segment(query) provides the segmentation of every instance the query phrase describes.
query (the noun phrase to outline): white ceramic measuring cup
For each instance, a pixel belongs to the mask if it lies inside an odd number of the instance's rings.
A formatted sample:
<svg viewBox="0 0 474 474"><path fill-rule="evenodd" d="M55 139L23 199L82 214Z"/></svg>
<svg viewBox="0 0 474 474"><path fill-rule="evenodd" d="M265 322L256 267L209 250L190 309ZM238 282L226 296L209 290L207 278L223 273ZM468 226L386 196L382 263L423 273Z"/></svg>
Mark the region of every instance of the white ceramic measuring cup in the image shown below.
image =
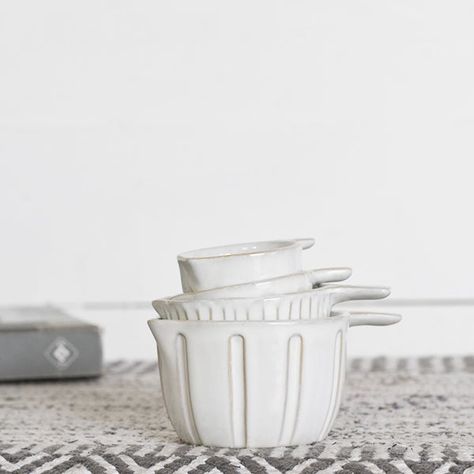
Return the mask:
<svg viewBox="0 0 474 474"><path fill-rule="evenodd" d="M345 316L311 321L239 322L149 320L148 324L157 342L160 378L165 405L172 424L180 438L187 443L236 448L249 447L268 447L311 443L324 439L331 427L337 414L344 377L346 334L349 321Z"/></svg>
<svg viewBox="0 0 474 474"><path fill-rule="evenodd" d="M163 319L184 320L244 321L249 320L286 320L317 319L329 316L334 305L353 300L369 300L386 298L390 293L390 289L385 287L352 286L346 285L329 285L312 290L259 297L243 297L204 299L196 298L191 294L185 294L173 297L156 300L152 302L154 308Z"/></svg>
<svg viewBox="0 0 474 474"><path fill-rule="evenodd" d="M274 278L265 280L254 281L236 285L232 285L209 290L206 290L192 293L192 298L201 299L220 298L243 297L256 297L309 290L322 284L343 281L350 277L352 272L351 268L342 267L338 268L324 268L301 272ZM183 295L176 295L175 298L179 298ZM191 296L189 292L185 296Z"/></svg>
<svg viewBox="0 0 474 474"><path fill-rule="evenodd" d="M177 258L179 266L183 292L195 292L254 281L269 279L302 271L302 263L301 258L302 250L309 248L314 245L314 239L295 239L291 240L267 241L236 244L190 251L179 254Z"/></svg>
<svg viewBox="0 0 474 474"><path fill-rule="evenodd" d="M232 322L212 321L177 321L154 319L147 321L157 343L160 375L163 395L170 420L180 438L187 443L236 448L249 447L269 447L311 443L325 439L333 424L340 405L345 372L347 327L363 324L388 325L400 321L400 315L373 313L361 313L355 314L335 313L329 318L305 321L236 321Z"/></svg>

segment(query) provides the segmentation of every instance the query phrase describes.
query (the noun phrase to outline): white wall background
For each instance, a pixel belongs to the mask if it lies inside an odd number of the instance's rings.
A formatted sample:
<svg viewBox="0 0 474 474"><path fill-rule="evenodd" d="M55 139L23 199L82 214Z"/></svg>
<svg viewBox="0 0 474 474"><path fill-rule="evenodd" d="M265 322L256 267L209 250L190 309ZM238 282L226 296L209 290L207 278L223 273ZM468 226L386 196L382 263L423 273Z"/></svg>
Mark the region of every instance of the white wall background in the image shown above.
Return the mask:
<svg viewBox="0 0 474 474"><path fill-rule="evenodd" d="M306 267L353 265L355 282L391 284L395 300L473 299L474 228L471 209L474 198L474 3L467 0L260 1L222 2L218 0L154 2L94 1L71 2L21 0L0 3L0 303L143 301L180 291L175 256L179 251L230 242L299 236L316 236L317 246L307 253ZM117 337L112 355L127 354ZM104 315L103 324L111 333L117 327ZM124 317L119 334L128 333ZM433 341L444 336L434 330Z"/></svg>

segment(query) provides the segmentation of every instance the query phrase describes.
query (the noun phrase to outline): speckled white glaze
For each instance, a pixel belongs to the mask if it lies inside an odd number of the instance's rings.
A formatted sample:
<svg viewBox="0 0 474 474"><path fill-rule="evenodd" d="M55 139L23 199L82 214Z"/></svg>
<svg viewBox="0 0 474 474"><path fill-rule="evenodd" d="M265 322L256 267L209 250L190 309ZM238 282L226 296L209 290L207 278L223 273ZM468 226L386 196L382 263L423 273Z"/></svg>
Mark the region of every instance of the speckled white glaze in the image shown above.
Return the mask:
<svg viewBox="0 0 474 474"><path fill-rule="evenodd" d="M284 294L259 297L222 298L206 299L196 298L191 294L184 294L178 297L156 300L152 302L154 308L163 319L184 320L244 321L255 320L285 320L316 319L328 317L334 305L352 300L379 299L387 297L391 291L385 287L372 287L341 285L328 285L313 290Z"/></svg>
<svg viewBox="0 0 474 474"><path fill-rule="evenodd" d="M301 272L274 278L265 280L254 281L236 285L232 285L219 288L191 293L184 293L184 295L199 299L227 298L238 297L256 297L311 290L313 288L324 284L343 281L350 277L352 272L350 268L341 267L339 268L324 268ZM172 297L170 299L179 299L183 294Z"/></svg>
<svg viewBox="0 0 474 474"><path fill-rule="evenodd" d="M159 369L163 394L169 417L179 437L185 442L210 446L233 447L268 447L311 443L324 439L331 428L338 411L344 379L346 335L349 319L344 316L311 321L246 322L180 321L152 319L148 323L158 345Z"/></svg>
<svg viewBox="0 0 474 474"><path fill-rule="evenodd" d="M269 279L302 271L302 250L309 248L314 244L314 239L294 239L290 240L255 242L222 246L190 251L179 254L177 258L179 266L183 292L195 292L255 281Z"/></svg>

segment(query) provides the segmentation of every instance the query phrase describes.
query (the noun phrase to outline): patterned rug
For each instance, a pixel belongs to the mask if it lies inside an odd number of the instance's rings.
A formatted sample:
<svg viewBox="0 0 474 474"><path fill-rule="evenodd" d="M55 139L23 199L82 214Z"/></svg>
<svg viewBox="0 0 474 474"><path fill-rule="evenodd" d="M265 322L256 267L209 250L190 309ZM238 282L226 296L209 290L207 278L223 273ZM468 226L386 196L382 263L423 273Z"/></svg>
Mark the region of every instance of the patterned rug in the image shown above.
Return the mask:
<svg viewBox="0 0 474 474"><path fill-rule="evenodd" d="M178 440L167 419L160 394L158 377L155 365L143 362L116 362L108 365L104 377L94 380L0 384L0 472L17 473L192 473L275 473L280 472L303 473L321 472L330 473L474 473L474 357L458 358L388 359L356 359L351 361L342 407L334 428L327 440L317 444L288 448L262 449L217 449L184 445Z"/></svg>

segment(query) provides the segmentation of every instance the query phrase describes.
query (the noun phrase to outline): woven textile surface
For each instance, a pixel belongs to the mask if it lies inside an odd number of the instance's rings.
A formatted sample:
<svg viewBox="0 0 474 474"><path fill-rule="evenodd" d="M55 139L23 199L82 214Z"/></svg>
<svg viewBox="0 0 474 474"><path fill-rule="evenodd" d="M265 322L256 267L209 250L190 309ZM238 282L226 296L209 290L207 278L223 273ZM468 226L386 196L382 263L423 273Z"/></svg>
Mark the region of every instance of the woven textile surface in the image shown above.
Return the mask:
<svg viewBox="0 0 474 474"><path fill-rule="evenodd" d="M178 440L168 421L161 398L156 365L144 362L116 362L108 365L102 379L62 382L0 383L0 472L27 473L131 473L135 472L226 473L324 472L347 473L423 473L474 472L474 357L454 358L394 359L355 359L350 362L345 392L340 413L330 436L322 443L297 447L266 449L224 449L185 445Z"/></svg>

